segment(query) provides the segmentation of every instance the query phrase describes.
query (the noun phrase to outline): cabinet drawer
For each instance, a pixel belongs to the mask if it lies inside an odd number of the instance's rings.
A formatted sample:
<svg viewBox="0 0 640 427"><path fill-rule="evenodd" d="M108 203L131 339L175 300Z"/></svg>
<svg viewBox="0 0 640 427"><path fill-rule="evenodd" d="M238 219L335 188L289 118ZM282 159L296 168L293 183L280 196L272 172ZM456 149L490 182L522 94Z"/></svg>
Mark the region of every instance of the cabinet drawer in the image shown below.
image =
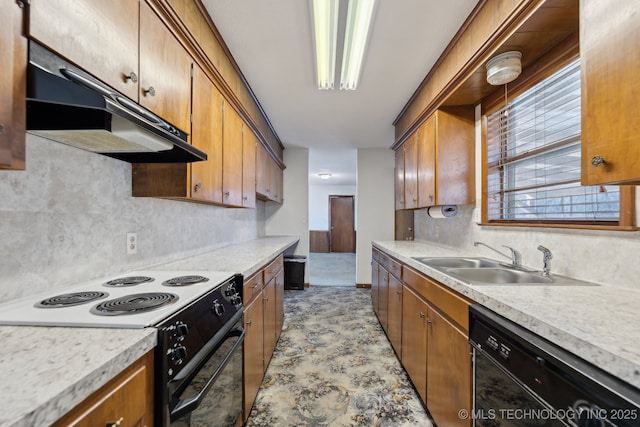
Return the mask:
<svg viewBox="0 0 640 427"><path fill-rule="evenodd" d="M449 289L405 266L403 270L403 282L416 291L419 295L427 300L430 304L453 322L462 330L468 334L468 308L471 303L471 301Z"/></svg>
<svg viewBox="0 0 640 427"><path fill-rule="evenodd" d="M264 272L260 271L244 281L243 288L243 292L244 306L247 307L253 300L256 296L261 294L261 291L264 284L263 279L263 273Z"/></svg>
<svg viewBox="0 0 640 427"><path fill-rule="evenodd" d="M282 254L277 257L270 263L264 268L264 282L265 284L270 282L272 278L276 276L279 271L283 268L283 256Z"/></svg>
<svg viewBox="0 0 640 427"><path fill-rule="evenodd" d="M395 276L398 280L402 280L401 274L402 268L402 264L392 258L389 258L388 265L387 269L391 275Z"/></svg>
<svg viewBox="0 0 640 427"><path fill-rule="evenodd" d="M374 248L372 250L372 259L376 261L378 261L380 256L380 251Z"/></svg>

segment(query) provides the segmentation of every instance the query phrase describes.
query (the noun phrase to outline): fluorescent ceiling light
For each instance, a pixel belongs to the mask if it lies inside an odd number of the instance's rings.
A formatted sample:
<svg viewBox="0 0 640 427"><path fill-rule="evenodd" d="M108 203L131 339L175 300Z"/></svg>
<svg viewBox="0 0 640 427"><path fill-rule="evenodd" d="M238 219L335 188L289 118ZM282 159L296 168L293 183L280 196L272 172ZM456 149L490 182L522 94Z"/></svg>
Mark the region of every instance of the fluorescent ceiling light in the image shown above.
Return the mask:
<svg viewBox="0 0 640 427"><path fill-rule="evenodd" d="M318 176L322 179L328 179L333 175L330 173L318 173Z"/></svg>
<svg viewBox="0 0 640 427"><path fill-rule="evenodd" d="M339 0L313 0L312 9L314 28L316 59L317 81L318 89L333 89L334 85L335 77L336 47L338 24L338 12Z"/></svg>
<svg viewBox="0 0 640 427"><path fill-rule="evenodd" d="M370 26L374 10L375 0L349 0L344 44L340 84L340 90L355 90L358 83L364 56Z"/></svg>

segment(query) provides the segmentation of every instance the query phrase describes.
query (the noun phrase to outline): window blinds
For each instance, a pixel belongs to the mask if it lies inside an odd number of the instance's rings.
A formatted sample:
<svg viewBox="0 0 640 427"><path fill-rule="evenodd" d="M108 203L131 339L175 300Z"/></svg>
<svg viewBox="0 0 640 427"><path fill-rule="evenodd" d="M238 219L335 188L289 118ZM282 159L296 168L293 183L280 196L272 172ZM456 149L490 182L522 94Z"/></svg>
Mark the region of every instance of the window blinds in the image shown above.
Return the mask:
<svg viewBox="0 0 640 427"><path fill-rule="evenodd" d="M620 208L619 199L619 188L615 186L580 186L581 151L580 147L581 117L580 63L578 59L534 86L508 103L505 107L490 114L487 118L487 160L488 220L497 220L569 222L584 221L618 221Z"/></svg>

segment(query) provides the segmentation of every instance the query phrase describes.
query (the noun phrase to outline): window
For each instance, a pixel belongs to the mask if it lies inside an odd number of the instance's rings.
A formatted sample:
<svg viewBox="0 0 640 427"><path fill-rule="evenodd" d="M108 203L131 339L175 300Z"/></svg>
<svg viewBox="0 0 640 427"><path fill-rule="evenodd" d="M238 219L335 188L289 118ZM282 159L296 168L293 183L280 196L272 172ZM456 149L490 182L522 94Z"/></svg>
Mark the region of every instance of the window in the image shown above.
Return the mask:
<svg viewBox="0 0 640 427"><path fill-rule="evenodd" d="M487 115L487 217L489 221L582 224L618 225L620 214L620 186L580 186L581 154L581 111L580 60L576 59L558 71L524 91L505 106Z"/></svg>

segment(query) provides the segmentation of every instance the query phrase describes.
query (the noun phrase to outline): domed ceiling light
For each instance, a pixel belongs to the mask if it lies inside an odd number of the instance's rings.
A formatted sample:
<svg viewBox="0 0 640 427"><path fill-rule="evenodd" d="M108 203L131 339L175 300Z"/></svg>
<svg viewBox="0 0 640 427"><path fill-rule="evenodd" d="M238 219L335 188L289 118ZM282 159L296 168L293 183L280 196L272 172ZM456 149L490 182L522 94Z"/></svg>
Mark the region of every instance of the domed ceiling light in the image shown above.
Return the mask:
<svg viewBox="0 0 640 427"><path fill-rule="evenodd" d="M517 78L520 74L522 70L521 59L522 55L521 52L515 51L509 51L498 55L491 59L486 63L487 77L487 82L492 85L497 86L509 83Z"/></svg>

